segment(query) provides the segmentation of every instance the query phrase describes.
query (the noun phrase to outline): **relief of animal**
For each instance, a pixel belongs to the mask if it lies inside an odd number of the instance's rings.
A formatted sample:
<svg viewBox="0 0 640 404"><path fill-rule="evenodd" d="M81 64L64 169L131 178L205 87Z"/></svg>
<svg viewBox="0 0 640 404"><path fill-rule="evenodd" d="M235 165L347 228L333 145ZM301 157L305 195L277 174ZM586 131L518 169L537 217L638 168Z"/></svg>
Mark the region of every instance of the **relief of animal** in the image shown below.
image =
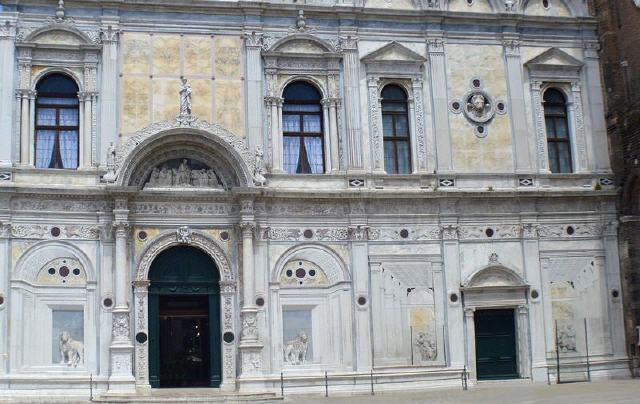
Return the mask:
<svg viewBox="0 0 640 404"><path fill-rule="evenodd" d="M284 349L284 357L285 361L293 365L297 365L306 363L306 359L308 347L308 338L305 332L299 332L296 338L286 343Z"/></svg>
<svg viewBox="0 0 640 404"><path fill-rule="evenodd" d="M60 361L61 364L66 364L69 366L77 367L78 363L84 363L84 346L82 342L73 339L68 331L63 331L60 335L59 347L61 360Z"/></svg>

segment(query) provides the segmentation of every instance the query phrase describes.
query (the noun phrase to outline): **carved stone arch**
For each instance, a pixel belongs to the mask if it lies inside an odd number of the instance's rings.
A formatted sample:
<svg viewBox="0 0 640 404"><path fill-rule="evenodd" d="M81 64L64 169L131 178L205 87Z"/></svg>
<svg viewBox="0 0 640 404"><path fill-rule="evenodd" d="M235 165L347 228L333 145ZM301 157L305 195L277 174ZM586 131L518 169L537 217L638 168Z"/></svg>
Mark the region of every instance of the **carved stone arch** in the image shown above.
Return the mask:
<svg viewBox="0 0 640 404"><path fill-rule="evenodd" d="M15 264L15 276L11 279L30 283L34 283L39 273L43 266L55 259L68 257L77 259L83 267L87 275L87 283L97 283L94 266L91 260L83 251L73 244L65 241L52 240L38 242L25 251Z"/></svg>
<svg viewBox="0 0 640 404"><path fill-rule="evenodd" d="M271 282L278 283L282 272L286 264L291 261L296 259L305 260L313 263L322 269L327 277L329 285L334 285L341 282L350 282L351 278L347 266L339 255L331 248L319 243L309 243L292 247L283 253L278 259L271 274Z"/></svg>
<svg viewBox="0 0 640 404"><path fill-rule="evenodd" d="M527 287L527 282L515 271L499 263L497 264L491 264L476 271L472 274L462 283L463 289L496 288L494 287L507 288L522 288Z"/></svg>
<svg viewBox="0 0 640 404"><path fill-rule="evenodd" d="M335 53L334 47L328 42L316 36L306 33L299 33L283 37L276 42L269 48L268 52L285 53L310 53L308 52L304 52L296 51L295 48L287 48L297 42L303 43L306 42L318 46L321 51L327 53Z"/></svg>
<svg viewBox="0 0 640 404"><path fill-rule="evenodd" d="M474 4L468 6L467 0L446 0L446 4L442 8L450 11L463 12L479 12L471 8L477 3L481 2L489 6L489 12L493 13L497 12L504 11L504 2L499 8L496 3L504 0L474 0Z"/></svg>
<svg viewBox="0 0 640 404"><path fill-rule="evenodd" d="M624 185L622 194L623 210L623 214L627 215L640 216L640 169L635 169L630 174Z"/></svg>
<svg viewBox="0 0 640 404"><path fill-rule="evenodd" d="M88 35L70 24L52 23L36 29L25 36L22 40L24 42L38 42L38 38L53 32L60 31L68 34L79 39L79 44L88 45L95 45L96 41L88 36Z"/></svg>
<svg viewBox="0 0 640 404"><path fill-rule="evenodd" d="M413 88L409 79L389 78L381 78L379 81L378 92L378 96L381 101L382 99L382 92L384 88L390 85L395 85L403 89L407 97L407 101L413 99Z"/></svg>
<svg viewBox="0 0 640 404"><path fill-rule="evenodd" d="M328 93L328 89L326 87L326 83L316 77L309 75L301 74L299 75L293 75L285 79L280 86L279 91L279 96L282 97L285 89L289 84L299 81L306 82L311 85L318 90L323 100L329 97Z"/></svg>
<svg viewBox="0 0 640 404"><path fill-rule="evenodd" d="M564 7L569 11L571 17L584 17L589 16L589 14L586 2L582 2L571 0L548 0L551 2L561 2ZM539 2L543 0L521 0L520 10L523 14L527 15L527 8L535 2Z"/></svg>
<svg viewBox="0 0 640 404"><path fill-rule="evenodd" d="M219 246L215 240L204 233L197 230L191 230L186 242L179 240L177 233L173 230L162 233L148 243L149 244L140 254L136 261L136 281L147 281L151 265L154 259L163 251L176 246L188 246L200 249L212 258L216 264L220 277L220 283L224 285L230 285L234 283L236 278L233 268L229 259L223 249Z"/></svg>
<svg viewBox="0 0 640 404"><path fill-rule="evenodd" d="M41 80L48 76L52 74L61 74L67 76L75 82L78 87L80 93L81 92L85 91L84 86L84 80L75 72L69 68L60 66L54 67L47 67L38 72L33 78L31 85L32 86L31 90L35 91L38 84Z"/></svg>
<svg viewBox="0 0 640 404"><path fill-rule="evenodd" d="M189 153L206 164L210 165L216 173L220 173L223 182L226 187L254 187L252 178L255 162L244 138L235 135L218 125L197 121L188 126L183 126L177 122L162 122L151 125L130 137L117 148L115 162L116 178L115 182L121 186L133 186L141 188L149 174L162 158L167 159L181 157L174 153L182 151L186 153L183 158L190 158Z"/></svg>

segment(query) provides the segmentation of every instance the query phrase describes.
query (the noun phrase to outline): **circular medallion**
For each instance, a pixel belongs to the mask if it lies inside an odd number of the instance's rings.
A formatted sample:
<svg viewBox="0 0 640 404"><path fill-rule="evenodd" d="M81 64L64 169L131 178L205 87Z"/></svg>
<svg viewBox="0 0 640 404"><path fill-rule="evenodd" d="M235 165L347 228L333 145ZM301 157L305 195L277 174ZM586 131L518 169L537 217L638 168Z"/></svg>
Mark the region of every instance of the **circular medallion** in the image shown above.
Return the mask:
<svg viewBox="0 0 640 404"><path fill-rule="evenodd" d="M223 335L223 341L226 343L231 343L234 341L235 337L233 333L231 332L225 332Z"/></svg>
<svg viewBox="0 0 640 404"><path fill-rule="evenodd" d="M492 98L488 93L481 89L477 88L470 91L465 95L464 100L463 112L466 117L473 122L478 123L485 123L491 120L495 113L495 104Z"/></svg>
<svg viewBox="0 0 640 404"><path fill-rule="evenodd" d="M146 333L142 332L138 332L140 333L137 333L135 338L138 343L142 344L146 343L148 338Z"/></svg>

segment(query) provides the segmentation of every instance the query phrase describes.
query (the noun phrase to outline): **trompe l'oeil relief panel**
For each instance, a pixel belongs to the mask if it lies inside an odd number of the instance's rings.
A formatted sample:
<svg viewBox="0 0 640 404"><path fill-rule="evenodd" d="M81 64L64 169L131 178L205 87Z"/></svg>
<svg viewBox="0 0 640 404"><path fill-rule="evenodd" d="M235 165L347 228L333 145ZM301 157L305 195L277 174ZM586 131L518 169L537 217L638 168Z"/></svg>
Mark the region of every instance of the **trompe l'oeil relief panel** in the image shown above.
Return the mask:
<svg viewBox="0 0 640 404"><path fill-rule="evenodd" d="M154 122L173 120L179 113L179 93L181 76L187 79L192 88L192 113L200 119L219 124L238 136L244 136L244 125L242 79L243 66L242 43L240 36L181 35L177 34L157 34L126 32L122 35L121 78L121 131L124 136L130 135Z"/></svg>

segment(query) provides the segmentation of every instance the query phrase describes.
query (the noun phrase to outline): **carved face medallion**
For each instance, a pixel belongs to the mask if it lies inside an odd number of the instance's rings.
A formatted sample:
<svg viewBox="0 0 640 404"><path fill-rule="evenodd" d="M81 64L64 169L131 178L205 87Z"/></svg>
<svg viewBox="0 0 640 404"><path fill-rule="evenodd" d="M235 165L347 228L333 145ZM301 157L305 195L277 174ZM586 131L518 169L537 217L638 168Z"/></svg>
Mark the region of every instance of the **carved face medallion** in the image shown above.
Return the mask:
<svg viewBox="0 0 640 404"><path fill-rule="evenodd" d="M474 89L467 93L464 99L465 106L463 112L468 119L476 123L485 123L492 119L495 113L495 104L491 96L481 89Z"/></svg>

